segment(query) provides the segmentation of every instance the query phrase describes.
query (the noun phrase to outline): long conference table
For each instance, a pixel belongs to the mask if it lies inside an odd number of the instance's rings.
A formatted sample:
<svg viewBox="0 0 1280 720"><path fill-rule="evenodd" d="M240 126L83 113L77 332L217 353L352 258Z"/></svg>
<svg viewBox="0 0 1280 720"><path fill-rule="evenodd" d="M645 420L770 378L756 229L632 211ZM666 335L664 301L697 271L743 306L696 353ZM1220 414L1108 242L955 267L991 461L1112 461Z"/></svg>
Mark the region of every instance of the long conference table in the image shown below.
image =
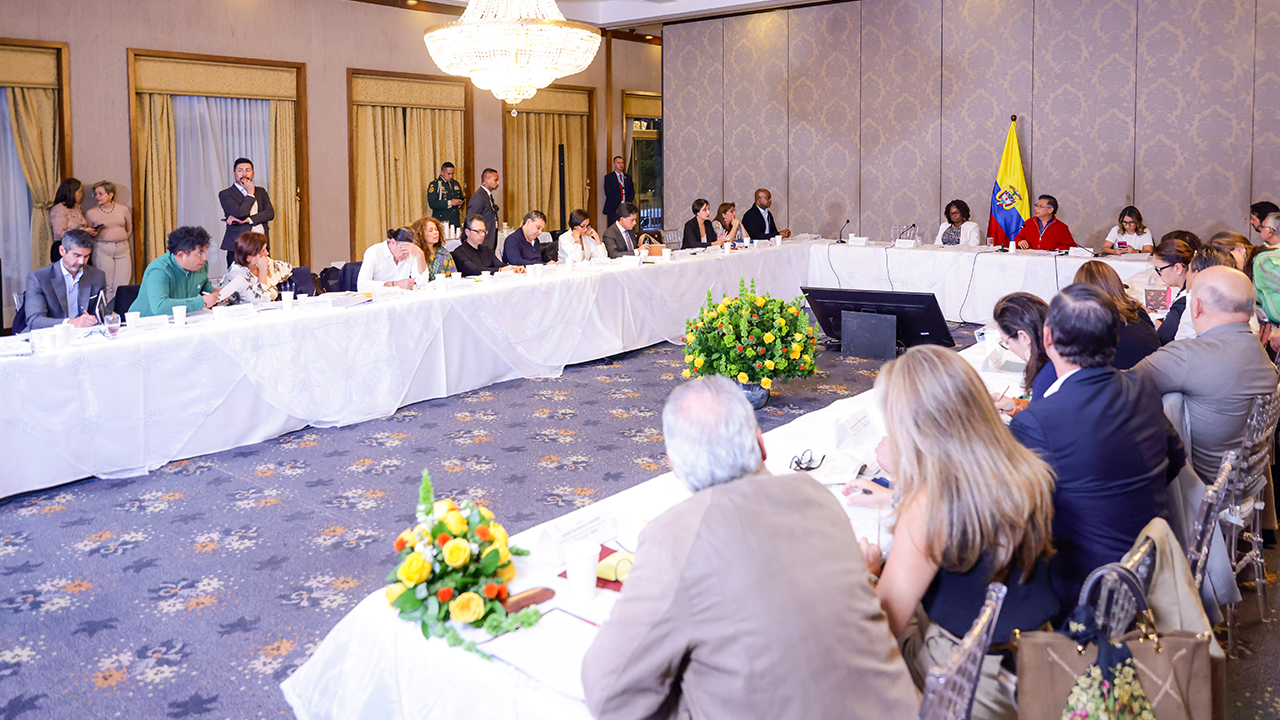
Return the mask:
<svg viewBox="0 0 1280 720"><path fill-rule="evenodd" d="M99 332L83 333L67 348L0 360L0 498L94 476L106 478L141 475L173 461L257 443L308 426L342 426L389 415L405 405L466 392L514 378L557 377L567 365L599 359L665 341L680 342L685 320L697 311L708 295L735 294L741 278L754 279L758 290L788 299L797 296L802 285L936 293L948 320L986 323L996 298L1023 289L1049 299L1084 260L1034 252L984 255L992 249L854 247L821 241L788 241L779 246L721 252L676 252L670 261L638 265L631 261L547 268L541 276L498 276L479 282L455 278L416 292L389 295L344 307L282 310L279 305L230 320L194 313L184 327L167 326L151 330L123 329L114 341ZM1126 279L1150 267L1146 260L1108 260Z"/></svg>

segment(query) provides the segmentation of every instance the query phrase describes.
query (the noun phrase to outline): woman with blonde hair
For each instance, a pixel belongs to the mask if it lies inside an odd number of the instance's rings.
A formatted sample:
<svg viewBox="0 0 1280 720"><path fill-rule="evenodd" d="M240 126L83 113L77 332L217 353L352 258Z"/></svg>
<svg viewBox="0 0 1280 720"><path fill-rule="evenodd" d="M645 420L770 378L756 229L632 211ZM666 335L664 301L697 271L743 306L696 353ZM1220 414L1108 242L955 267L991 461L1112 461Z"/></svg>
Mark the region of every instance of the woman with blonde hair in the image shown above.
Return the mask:
<svg viewBox="0 0 1280 720"><path fill-rule="evenodd" d="M1115 303L1121 319L1118 343L1112 366L1120 370L1130 369L1143 359L1160 348L1161 343L1154 324L1144 306L1127 294L1123 283L1115 269L1101 261L1094 260L1084 263L1077 271L1072 282L1083 282L1104 291Z"/></svg>
<svg viewBox="0 0 1280 720"><path fill-rule="evenodd" d="M132 264L130 248L133 226L130 208L116 202L116 186L108 181L100 181L92 185L92 191L97 205L83 212L87 222L97 230L97 237L93 252L93 265L105 273L107 278L106 290L108 303L113 300L118 286L130 284L132 273Z"/></svg>
<svg viewBox="0 0 1280 720"><path fill-rule="evenodd" d="M458 272L450 253L444 248L444 238L445 234L443 224L437 218L428 216L419 219L412 224L411 228L425 257L428 271L428 281L433 280L443 273Z"/></svg>
<svg viewBox="0 0 1280 720"><path fill-rule="evenodd" d="M1054 478L1048 464L1015 440L997 414L977 373L954 352L932 345L916 346L882 368L874 384L888 434L875 452L881 467L894 478L894 494L902 499L896 509L893 550L880 572L876 591L917 686L922 688L928 669L947 661L982 608L988 582L1003 582L1009 589L992 638L995 645L1008 643L1014 631L1037 630L1057 614L1058 604L1048 578L1047 561L1053 554L1052 537ZM984 660L973 708L973 718L1015 718L1015 682L1008 656L989 654ZM879 548L859 540L872 572L881 566ZM872 484L856 480L845 489L857 501Z"/></svg>

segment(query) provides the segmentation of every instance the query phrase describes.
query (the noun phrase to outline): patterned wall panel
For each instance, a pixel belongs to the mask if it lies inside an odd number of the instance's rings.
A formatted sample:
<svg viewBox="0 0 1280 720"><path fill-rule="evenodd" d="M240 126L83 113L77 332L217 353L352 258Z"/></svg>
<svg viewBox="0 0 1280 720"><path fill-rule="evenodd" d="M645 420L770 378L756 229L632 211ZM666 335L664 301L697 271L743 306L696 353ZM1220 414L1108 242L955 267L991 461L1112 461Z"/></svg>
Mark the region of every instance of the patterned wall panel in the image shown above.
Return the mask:
<svg viewBox="0 0 1280 720"><path fill-rule="evenodd" d="M860 3L845 3L790 10L788 20L790 54L788 72L789 221L796 232L814 232L833 238L847 218L851 221L846 232L857 229L859 213L859 81Z"/></svg>
<svg viewBox="0 0 1280 720"><path fill-rule="evenodd" d="M724 103L725 167L724 188L725 200L737 203L740 214L750 207L755 189L761 187L769 188L773 201L771 211L778 223L787 228L788 216L787 170L788 166L787 135L787 55L788 39L787 16L786 12L768 12L724 19Z"/></svg>
<svg viewBox="0 0 1280 720"><path fill-rule="evenodd" d="M1175 228L1205 233L1227 228L1240 229L1249 203L1254 47L1255 3L1232 0L1144 0L1140 8L1138 43L1137 144L1135 202L1157 235Z"/></svg>
<svg viewBox="0 0 1280 720"><path fill-rule="evenodd" d="M957 198L969 204L973 218L985 233L988 223L991 194L1011 114L1017 114L1020 134L1027 138L1034 129L1032 122L1032 52L1033 0L949 0L943 4L942 100L941 107L942 171L941 196L929 237L933 238L947 202ZM1021 146L1024 169L1029 176L1034 175L1029 143Z"/></svg>
<svg viewBox="0 0 1280 720"><path fill-rule="evenodd" d="M663 78L664 110L664 226L668 229L680 229L688 218L688 209L696 198L705 197L714 205L723 200L724 149L723 24L720 19L667 26L664 30Z"/></svg>
<svg viewBox="0 0 1280 720"><path fill-rule="evenodd" d="M1127 0L1037 0L1035 11L1035 130L1033 142L1036 172L1028 178L1032 197L1046 192L1059 199L1061 216L1079 243L1098 248L1123 207L1132 202L1134 162L1134 109L1137 20L1135 4ZM1028 135L1022 134L1024 152L1028 147Z"/></svg>
<svg viewBox="0 0 1280 720"><path fill-rule="evenodd" d="M1270 200L1275 203L1280 196L1280 43L1275 42L1280 36L1280 0L1258 0L1257 44L1254 74L1254 92L1253 165L1251 201ZM1244 224L1240 222L1239 231L1244 231Z"/></svg>
<svg viewBox="0 0 1280 720"><path fill-rule="evenodd" d="M878 240L888 237L892 224L915 223L926 232L936 216L939 197L941 34L941 0L861 0L861 170L860 233Z"/></svg>

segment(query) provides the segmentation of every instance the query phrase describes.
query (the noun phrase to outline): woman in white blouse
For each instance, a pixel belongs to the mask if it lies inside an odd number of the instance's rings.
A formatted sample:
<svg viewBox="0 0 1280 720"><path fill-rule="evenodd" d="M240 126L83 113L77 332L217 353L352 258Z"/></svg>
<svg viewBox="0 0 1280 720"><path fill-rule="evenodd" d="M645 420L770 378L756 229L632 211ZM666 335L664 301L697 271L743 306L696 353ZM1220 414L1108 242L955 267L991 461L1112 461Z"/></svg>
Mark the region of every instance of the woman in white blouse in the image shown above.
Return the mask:
<svg viewBox="0 0 1280 720"><path fill-rule="evenodd" d="M964 200L956 199L947 204L945 211L947 222L943 222L940 226L935 243L937 245L962 245L975 247L981 244L980 232L977 223L970 220L970 208Z"/></svg>
<svg viewBox="0 0 1280 720"><path fill-rule="evenodd" d="M560 260L571 260L576 263L595 259L608 259L608 253L595 230L590 225L590 219L587 213L580 209L575 209L569 216L570 231L561 234L558 243Z"/></svg>
<svg viewBox="0 0 1280 720"><path fill-rule="evenodd" d="M222 304L263 303L274 301L278 296L278 285L292 277L292 267L287 263L269 258L267 235L251 231L242 234L235 241L233 250L234 261L224 276L222 287L227 288L236 279L242 279L248 286L228 296Z"/></svg>
<svg viewBox="0 0 1280 720"><path fill-rule="evenodd" d="M1135 206L1127 206L1119 214L1117 224L1109 232L1099 253L1109 255L1136 253L1152 253L1154 246L1151 231L1145 225L1140 212Z"/></svg>

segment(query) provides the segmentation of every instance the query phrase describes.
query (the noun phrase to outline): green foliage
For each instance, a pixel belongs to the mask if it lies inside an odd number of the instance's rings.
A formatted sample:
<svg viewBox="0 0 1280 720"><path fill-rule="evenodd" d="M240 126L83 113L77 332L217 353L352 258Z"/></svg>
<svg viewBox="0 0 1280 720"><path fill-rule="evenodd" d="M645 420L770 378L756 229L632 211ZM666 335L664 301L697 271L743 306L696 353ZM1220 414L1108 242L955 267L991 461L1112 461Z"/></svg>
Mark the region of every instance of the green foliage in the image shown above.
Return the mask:
<svg viewBox="0 0 1280 720"><path fill-rule="evenodd" d="M530 553L530 551L522 548L514 547L509 547L509 551L510 555L517 556L528 556Z"/></svg>
<svg viewBox="0 0 1280 720"><path fill-rule="evenodd" d="M419 506L425 506L428 512L434 502L434 492L428 468L423 468L419 497Z"/></svg>
<svg viewBox="0 0 1280 720"><path fill-rule="evenodd" d="M742 382L757 383L767 380L812 376L817 369L814 360L816 335L800 297L789 303L765 295L756 295L754 279L749 286L743 278L737 297L723 296L718 302L708 292L705 306L696 316L686 321L685 354L687 376L720 375Z"/></svg>

